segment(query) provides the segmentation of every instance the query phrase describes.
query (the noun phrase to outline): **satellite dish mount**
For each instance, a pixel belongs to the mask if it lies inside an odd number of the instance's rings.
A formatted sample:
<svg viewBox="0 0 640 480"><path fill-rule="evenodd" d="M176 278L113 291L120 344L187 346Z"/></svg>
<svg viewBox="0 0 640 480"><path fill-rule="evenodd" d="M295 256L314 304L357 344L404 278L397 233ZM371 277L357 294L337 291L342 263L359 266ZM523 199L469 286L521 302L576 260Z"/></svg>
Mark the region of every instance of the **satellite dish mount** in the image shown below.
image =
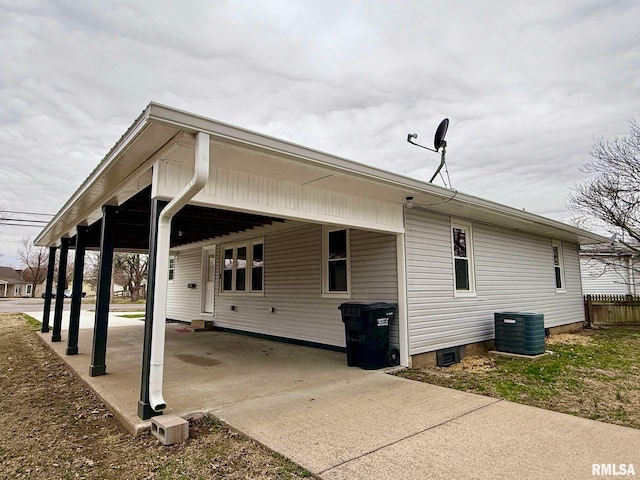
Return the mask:
<svg viewBox="0 0 640 480"><path fill-rule="evenodd" d="M412 144L433 152L438 153L441 149L441 162L437 169L429 181L429 183L432 183L442 168L445 164L446 148L447 144L444 139L446 135L449 123L449 119L445 118L440 123L436 130L434 138L434 149L421 145L413 141L419 136L415 133L410 133L407 137L407 141Z"/></svg>

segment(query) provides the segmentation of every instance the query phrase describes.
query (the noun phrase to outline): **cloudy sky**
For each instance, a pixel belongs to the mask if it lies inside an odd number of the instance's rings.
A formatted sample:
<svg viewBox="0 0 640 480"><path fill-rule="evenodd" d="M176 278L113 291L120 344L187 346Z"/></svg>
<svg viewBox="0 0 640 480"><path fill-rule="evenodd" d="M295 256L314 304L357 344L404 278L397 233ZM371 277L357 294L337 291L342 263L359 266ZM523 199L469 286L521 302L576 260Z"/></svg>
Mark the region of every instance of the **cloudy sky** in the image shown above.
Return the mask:
<svg viewBox="0 0 640 480"><path fill-rule="evenodd" d="M418 132L418 142L432 144L434 130L443 117L450 118L447 159L452 185L458 190L560 220L570 219L564 203L572 185L584 178L581 170L595 138L625 135L630 120L640 118L640 3L636 0L441 1L437 0L244 0L131 0L91 2L76 0L0 0L0 209L21 212L55 213L150 101L155 101L426 181L437 167L439 156L406 143L407 132ZM0 264L19 266L16 253L21 238L38 234L39 228L0 226ZM18 219L38 218L22 214L11 214Z"/></svg>

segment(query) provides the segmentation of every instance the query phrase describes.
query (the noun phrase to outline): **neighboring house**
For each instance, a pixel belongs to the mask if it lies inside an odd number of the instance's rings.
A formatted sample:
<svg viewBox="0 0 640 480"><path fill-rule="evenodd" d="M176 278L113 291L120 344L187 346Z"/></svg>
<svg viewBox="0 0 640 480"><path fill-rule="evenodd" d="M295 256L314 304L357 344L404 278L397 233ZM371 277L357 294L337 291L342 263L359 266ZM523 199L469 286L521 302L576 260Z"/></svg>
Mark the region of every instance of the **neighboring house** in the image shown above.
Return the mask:
<svg viewBox="0 0 640 480"><path fill-rule="evenodd" d="M34 276L32 271L26 268L18 272L23 280L25 281L28 286L29 293L25 296L41 297L42 293L43 293L45 288L46 270L39 275L43 280L38 279L34 283ZM33 289L33 295L31 294Z"/></svg>
<svg viewBox="0 0 640 480"><path fill-rule="evenodd" d="M584 294L633 295L640 295L640 259L637 252L618 242L614 244L583 245L579 251L582 281L582 289Z"/></svg>
<svg viewBox="0 0 640 480"><path fill-rule="evenodd" d="M31 296L31 286L25 282L17 271L10 267L0 267L0 297L6 298L13 297L26 297Z"/></svg>
<svg viewBox="0 0 640 480"><path fill-rule="evenodd" d="M583 324L584 316L578 252L581 245L606 241L604 237L546 218L449 189L388 172L178 110L151 103L35 240L39 246L102 248L105 254L113 250L150 251L150 283L142 367L140 417L147 418L163 406L152 399L161 375L164 344L164 320L210 319L218 328L291 340L313 346L345 350L345 332L338 307L344 302L393 302L399 306L391 327L391 345L399 349L401 366L433 361L440 349L477 344L482 347L494 337L494 311L520 311L544 313L545 327ZM95 330L90 375L105 374L106 328ZM100 308L108 299L99 290L96 306L96 325L107 325ZM171 200L172 224L159 212ZM111 273L110 264L99 265L105 276Z"/></svg>

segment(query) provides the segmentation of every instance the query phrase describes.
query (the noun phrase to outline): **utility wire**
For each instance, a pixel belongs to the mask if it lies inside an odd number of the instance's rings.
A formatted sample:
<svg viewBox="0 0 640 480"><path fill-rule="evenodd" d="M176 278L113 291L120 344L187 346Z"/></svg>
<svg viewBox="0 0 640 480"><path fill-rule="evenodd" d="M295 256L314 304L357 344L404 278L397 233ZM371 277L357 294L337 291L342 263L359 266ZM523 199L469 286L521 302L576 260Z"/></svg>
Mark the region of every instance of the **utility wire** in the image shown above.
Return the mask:
<svg viewBox="0 0 640 480"><path fill-rule="evenodd" d="M13 222L20 222L33 223L48 224L49 222L44 220L40 220L22 219L10 218L6 218L2 220Z"/></svg>
<svg viewBox="0 0 640 480"><path fill-rule="evenodd" d="M0 212L7 213L18 214L35 215L44 216L48 216L52 217L55 215L53 214L35 212L17 211L0 209Z"/></svg>

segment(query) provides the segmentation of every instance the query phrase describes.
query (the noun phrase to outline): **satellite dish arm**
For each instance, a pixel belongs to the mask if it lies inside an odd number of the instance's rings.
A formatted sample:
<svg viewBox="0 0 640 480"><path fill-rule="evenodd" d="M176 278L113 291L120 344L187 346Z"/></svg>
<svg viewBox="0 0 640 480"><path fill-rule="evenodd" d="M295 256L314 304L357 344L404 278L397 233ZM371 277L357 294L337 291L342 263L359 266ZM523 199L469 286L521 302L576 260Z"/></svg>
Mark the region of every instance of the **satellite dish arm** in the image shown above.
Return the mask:
<svg viewBox="0 0 640 480"><path fill-rule="evenodd" d="M424 146L417 143L412 140L418 137L416 133L411 134L410 132L407 137L407 141L412 144L428 150L437 153L438 151Z"/></svg>
<svg viewBox="0 0 640 480"><path fill-rule="evenodd" d="M441 160L440 164L430 180L429 179L429 183L432 183L442 168L445 164L446 146L446 141L443 140L441 146L442 144ZM427 147L422 147L425 148Z"/></svg>

